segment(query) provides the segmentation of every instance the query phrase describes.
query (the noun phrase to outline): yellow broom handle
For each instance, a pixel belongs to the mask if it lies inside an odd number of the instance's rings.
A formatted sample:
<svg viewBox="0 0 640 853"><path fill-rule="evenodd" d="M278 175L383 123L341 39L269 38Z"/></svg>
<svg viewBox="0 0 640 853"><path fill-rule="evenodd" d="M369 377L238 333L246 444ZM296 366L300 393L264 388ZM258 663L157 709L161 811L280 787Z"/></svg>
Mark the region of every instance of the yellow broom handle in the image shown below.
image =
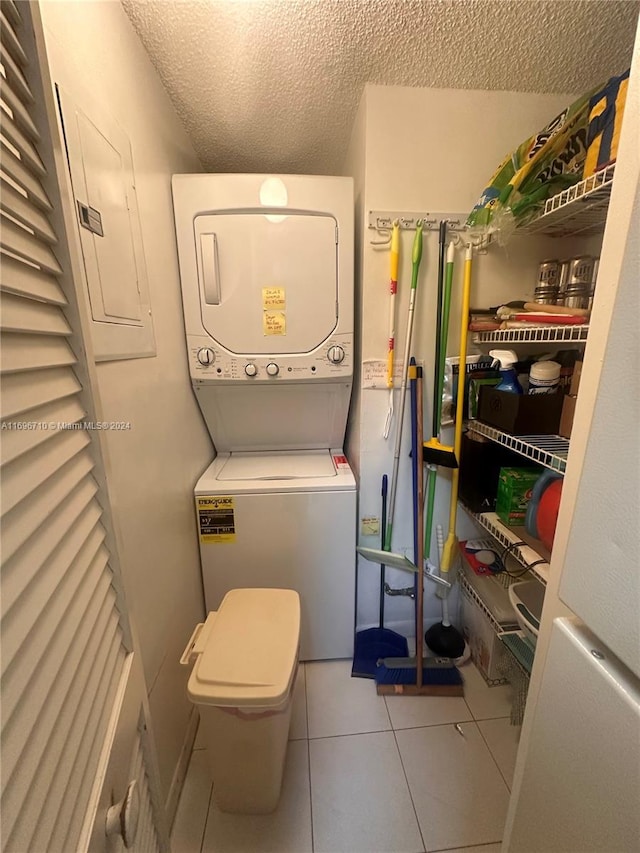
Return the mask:
<svg viewBox="0 0 640 853"><path fill-rule="evenodd" d="M469 245L466 250L464 269L460 337L460 358L456 407L455 424L454 451L459 466L461 451L464 404L464 395L466 375L466 358L469 318L472 262L472 249ZM458 466L452 471L451 497L449 527L449 531L455 531L457 516L457 503L459 472Z"/></svg>

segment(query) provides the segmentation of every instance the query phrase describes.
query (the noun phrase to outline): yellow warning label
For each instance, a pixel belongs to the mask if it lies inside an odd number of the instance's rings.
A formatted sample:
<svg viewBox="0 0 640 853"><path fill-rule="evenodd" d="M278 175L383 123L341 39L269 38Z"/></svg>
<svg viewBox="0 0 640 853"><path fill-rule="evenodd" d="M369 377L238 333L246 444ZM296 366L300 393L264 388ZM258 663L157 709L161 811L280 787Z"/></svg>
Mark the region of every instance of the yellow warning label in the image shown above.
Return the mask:
<svg viewBox="0 0 640 853"><path fill-rule="evenodd" d="M196 505L200 542L213 543L234 542L236 538L234 496L197 496Z"/></svg>
<svg viewBox="0 0 640 853"><path fill-rule="evenodd" d="M282 336L286 335L286 316L284 312L278 311L263 311L263 331L265 336Z"/></svg>
<svg viewBox="0 0 640 853"><path fill-rule="evenodd" d="M277 309L284 310L286 306L285 288L279 287L264 287L262 290L263 310L272 310Z"/></svg>

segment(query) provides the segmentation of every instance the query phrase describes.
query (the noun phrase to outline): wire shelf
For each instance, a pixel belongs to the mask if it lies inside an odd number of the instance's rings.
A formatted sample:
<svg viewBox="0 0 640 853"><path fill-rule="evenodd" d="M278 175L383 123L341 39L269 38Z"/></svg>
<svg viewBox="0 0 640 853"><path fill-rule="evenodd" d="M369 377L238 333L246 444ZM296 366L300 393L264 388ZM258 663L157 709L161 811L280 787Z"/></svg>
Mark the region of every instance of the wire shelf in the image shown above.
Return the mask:
<svg viewBox="0 0 640 853"><path fill-rule="evenodd" d="M517 628L517 622L514 617L513 623L500 624L477 592L463 575L460 575L459 580L461 589L468 599L475 604L489 621L495 633L499 635L506 629L510 627Z"/></svg>
<svg viewBox="0 0 640 853"><path fill-rule="evenodd" d="M469 428L529 459L552 470L564 473L569 449L569 440L556 435L532 435L514 436L489 426L479 421L469 421Z"/></svg>
<svg viewBox="0 0 640 853"><path fill-rule="evenodd" d="M517 623L513 622L513 626L505 625L498 623L478 594L469 583L462 573L459 577L460 587L463 597L467 599L473 606L477 607L488 621L491 629L499 639L505 630L517 630ZM508 683L508 678L502 677L493 679L489 677L482 666L477 666L478 670L481 674L488 685L492 687L502 685ZM519 668L523 669L517 660Z"/></svg>
<svg viewBox="0 0 640 853"><path fill-rule="evenodd" d="M525 328L502 329L484 332L478 332L473 335L473 341L478 344L499 342L518 343L577 343L586 342L589 329L588 323L583 325L533 326Z"/></svg>
<svg viewBox="0 0 640 853"><path fill-rule="evenodd" d="M525 637L522 631L515 631L501 633L499 638L510 652L526 675L530 677L533 666L535 652L533 647Z"/></svg>
<svg viewBox="0 0 640 853"><path fill-rule="evenodd" d="M534 219L518 228L517 234L540 234L557 237L561 237L579 234L583 236L599 233L604 229L616 164L611 165L547 200L543 211Z"/></svg>
<svg viewBox="0 0 640 853"><path fill-rule="evenodd" d="M496 513L492 512L486 513L475 513L467 510L470 516L486 530L490 533L492 537L505 547L521 541L520 537L502 523ZM522 545L510 550L510 554L523 566L527 568L541 582L546 585L549 575L549 565L546 561L530 568L531 564L543 558L533 548L527 545Z"/></svg>

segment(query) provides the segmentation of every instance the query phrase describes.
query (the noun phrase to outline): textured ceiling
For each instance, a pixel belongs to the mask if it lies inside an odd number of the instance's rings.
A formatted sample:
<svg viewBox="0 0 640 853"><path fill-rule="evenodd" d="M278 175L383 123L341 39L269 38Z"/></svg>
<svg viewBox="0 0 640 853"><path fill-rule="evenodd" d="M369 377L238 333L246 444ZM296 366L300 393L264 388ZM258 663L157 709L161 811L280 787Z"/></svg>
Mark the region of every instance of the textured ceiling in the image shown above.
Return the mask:
<svg viewBox="0 0 640 853"><path fill-rule="evenodd" d="M639 7L637 0L387 0L201 0L197 3L156 0L121 0L154 63L206 169L211 171L333 174L340 171L357 107L365 83L546 92L581 92L629 66Z"/></svg>

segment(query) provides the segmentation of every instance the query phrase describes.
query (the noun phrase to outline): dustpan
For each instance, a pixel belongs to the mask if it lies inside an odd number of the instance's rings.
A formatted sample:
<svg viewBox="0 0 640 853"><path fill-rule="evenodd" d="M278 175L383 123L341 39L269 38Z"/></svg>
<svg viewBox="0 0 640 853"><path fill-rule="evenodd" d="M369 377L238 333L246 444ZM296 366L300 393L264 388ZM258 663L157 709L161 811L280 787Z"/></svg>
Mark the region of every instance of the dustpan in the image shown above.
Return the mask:
<svg viewBox="0 0 640 853"><path fill-rule="evenodd" d="M406 638L393 630L384 628L385 562L383 555L380 573L379 626L355 633L354 651L352 671L352 677L361 677L374 679L379 660L388 657L405 657L408 653L408 646ZM382 485L382 508L381 537L384 544L385 536L387 490L388 476L383 474ZM386 552L379 551L378 553L384 555Z"/></svg>

